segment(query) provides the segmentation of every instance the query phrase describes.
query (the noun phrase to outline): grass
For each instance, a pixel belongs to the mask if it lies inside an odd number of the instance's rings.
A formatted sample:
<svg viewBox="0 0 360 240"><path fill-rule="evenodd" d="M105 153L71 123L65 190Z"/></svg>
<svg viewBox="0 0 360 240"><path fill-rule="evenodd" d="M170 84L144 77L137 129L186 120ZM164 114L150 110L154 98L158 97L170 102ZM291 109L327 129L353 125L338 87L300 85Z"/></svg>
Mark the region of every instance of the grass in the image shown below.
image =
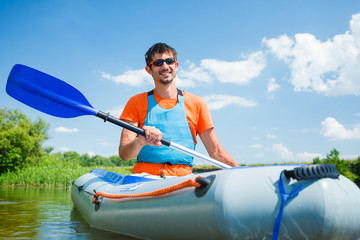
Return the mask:
<svg viewBox="0 0 360 240"><path fill-rule="evenodd" d="M68 161L63 159L56 155L55 156L44 158L39 166L29 166L14 172L7 172L0 175L0 186L10 186L33 187L62 188L67 188L71 186L73 181L82 175L89 172L94 169L99 168L109 171L125 175L131 174L132 166L80 166L77 161ZM294 163L270 164L240 165L243 166L250 166L277 165L300 164L311 164L330 163L335 165L341 174L353 181L360 187L360 157L356 160L345 160L339 159L338 155L339 153L335 149L323 159L314 159L313 163ZM220 169L211 165L198 165L193 167L193 172L196 173L207 172Z"/></svg>
<svg viewBox="0 0 360 240"><path fill-rule="evenodd" d="M18 171L12 172L8 172L0 175L0 186L6 186L33 187L56 188L66 188L71 187L73 181L82 175L88 173L92 170L99 168L109 171L125 175L131 174L132 166L120 166L122 167L107 166L87 167L77 166L72 164L68 166L64 164L51 164L46 166L43 165L39 166L30 166ZM193 166L194 173L205 172L212 171L220 169L210 165Z"/></svg>
<svg viewBox="0 0 360 240"><path fill-rule="evenodd" d="M0 175L0 186L9 186L36 187L59 188L66 188L71 186L73 180L75 180L82 175L89 172L98 167L72 167L36 166L38 167L32 166L34 167L28 167L18 171L14 172L8 172ZM100 168L105 170L122 174L126 175L131 174L132 167L105 167L101 166Z"/></svg>

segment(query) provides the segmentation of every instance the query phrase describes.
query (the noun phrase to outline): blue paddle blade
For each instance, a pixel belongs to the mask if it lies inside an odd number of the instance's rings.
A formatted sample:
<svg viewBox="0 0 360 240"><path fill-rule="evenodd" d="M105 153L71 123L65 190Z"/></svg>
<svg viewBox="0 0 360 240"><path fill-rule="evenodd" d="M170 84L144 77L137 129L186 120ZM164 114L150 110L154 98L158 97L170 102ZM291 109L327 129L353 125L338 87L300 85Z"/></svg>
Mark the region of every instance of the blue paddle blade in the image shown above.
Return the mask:
<svg viewBox="0 0 360 240"><path fill-rule="evenodd" d="M86 115L96 115L98 111L94 109L82 93L74 87L67 83L59 79L37 70L23 65L17 64L12 69L7 80L6 91L10 96L23 103L35 109L53 116L65 118L71 118Z"/></svg>

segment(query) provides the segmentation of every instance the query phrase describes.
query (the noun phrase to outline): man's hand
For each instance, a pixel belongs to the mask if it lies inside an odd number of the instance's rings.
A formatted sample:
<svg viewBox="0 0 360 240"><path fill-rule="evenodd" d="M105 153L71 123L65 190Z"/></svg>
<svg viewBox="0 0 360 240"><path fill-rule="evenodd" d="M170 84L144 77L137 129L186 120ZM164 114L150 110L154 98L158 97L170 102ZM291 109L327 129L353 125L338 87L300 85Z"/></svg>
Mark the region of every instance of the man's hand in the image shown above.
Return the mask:
<svg viewBox="0 0 360 240"><path fill-rule="evenodd" d="M141 144L146 145L156 146L161 147L161 142L160 142L162 138L162 132L158 129L152 126L143 126L143 128L145 132L145 137L140 135L139 134L139 139L138 139Z"/></svg>

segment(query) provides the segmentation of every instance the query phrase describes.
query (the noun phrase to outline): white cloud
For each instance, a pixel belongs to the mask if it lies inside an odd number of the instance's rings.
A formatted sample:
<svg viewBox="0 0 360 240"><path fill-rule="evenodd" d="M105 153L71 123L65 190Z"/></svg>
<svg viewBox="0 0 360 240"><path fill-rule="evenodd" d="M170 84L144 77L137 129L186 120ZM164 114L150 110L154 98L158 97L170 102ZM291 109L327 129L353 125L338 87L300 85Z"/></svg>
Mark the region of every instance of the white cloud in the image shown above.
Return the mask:
<svg viewBox="0 0 360 240"><path fill-rule="evenodd" d="M92 157L96 155L94 152L90 151L89 151L86 153L90 156L88 157Z"/></svg>
<svg viewBox="0 0 360 240"><path fill-rule="evenodd" d="M303 162L312 162L312 160L316 157L317 157L321 158L321 154L304 152L305 153L299 153L295 154L287 148L281 143L277 143L279 144L273 144L272 149L272 151L280 155L281 158L286 161Z"/></svg>
<svg viewBox="0 0 360 240"><path fill-rule="evenodd" d="M313 153L303 152L305 153L300 153L296 154L296 159L301 162L312 162L314 158L318 157L321 158L322 158L322 155L317 153Z"/></svg>
<svg viewBox="0 0 360 240"><path fill-rule="evenodd" d="M76 128L71 128L71 129L66 127L60 126L56 128L55 127L55 132L66 133L71 133L78 132L78 129Z"/></svg>
<svg viewBox="0 0 360 240"><path fill-rule="evenodd" d="M122 74L121 75L113 76L107 73L102 72L104 73L101 74L101 78L115 82L117 84L126 84L131 86L138 87L142 86L146 84L150 84L152 83L152 79L150 75L144 70L146 69L141 69L139 70L129 70Z"/></svg>
<svg viewBox="0 0 360 240"><path fill-rule="evenodd" d="M118 105L120 106L117 106L114 108L106 111L110 113L110 115L117 117L121 117L120 116L124 108L124 106L122 105Z"/></svg>
<svg viewBox="0 0 360 240"><path fill-rule="evenodd" d="M268 80L268 85L267 92L270 93L274 92L280 89L280 85L276 83L276 79L274 78L272 78Z"/></svg>
<svg viewBox="0 0 360 240"><path fill-rule="evenodd" d="M360 155L353 154L351 155L344 155L339 158L343 159L350 160L356 160L359 156L360 158Z"/></svg>
<svg viewBox="0 0 360 240"><path fill-rule="evenodd" d="M353 130L349 130L347 129L334 118L330 117L327 118L321 122L322 126L321 132L323 136L328 137L332 139L346 140L347 139L360 139L360 128L359 126L355 126Z"/></svg>
<svg viewBox="0 0 360 240"><path fill-rule="evenodd" d="M179 67L177 74L176 80L177 86L182 87L192 87L196 86L200 83L209 83L213 80L212 79L209 72L208 72L204 69L200 67L196 67L194 63L189 63L191 62L187 61L188 67L185 69Z"/></svg>
<svg viewBox="0 0 360 240"><path fill-rule="evenodd" d="M267 134L266 137L270 139L276 139L277 138L276 135L272 134Z"/></svg>
<svg viewBox="0 0 360 240"><path fill-rule="evenodd" d="M291 77L290 81L293 85L295 91L314 91L321 94L330 96L343 95L360 95L360 61L360 13L352 16L350 23L350 30L343 34L335 35L332 39L322 42L312 35L307 33L300 34L296 34L293 38L283 35L275 39L263 39L263 43L269 47L271 52L278 58L288 63L291 73Z"/></svg>
<svg viewBox="0 0 360 240"><path fill-rule="evenodd" d="M201 67L207 70L211 73L215 75L218 80L223 83L234 83L240 85L245 85L249 84L251 80L259 75L264 68L266 61L264 57L262 52L257 52L249 55L245 61L230 62L222 61L214 59L205 59L201 61Z"/></svg>
<svg viewBox="0 0 360 240"><path fill-rule="evenodd" d="M245 60L230 62L213 59L203 59L201 62L199 67L189 61L185 62L184 67L179 67L176 80L179 87L194 87L200 84L207 84L215 80L217 80L223 83L233 83L241 85L248 85L252 79L258 76L265 67L266 61L262 52L256 52L245 56ZM103 72L100 74L102 79L110 80L118 84L126 84L131 86L138 87L148 84L152 84L153 81L151 77L143 68L139 70L129 70L122 74L116 76Z"/></svg>
<svg viewBox="0 0 360 240"><path fill-rule="evenodd" d="M237 96L223 95L212 95L204 97L204 100L207 102L209 109L216 110L223 108L229 105L238 105L246 107L252 107L257 105L254 101L243 98Z"/></svg>
<svg viewBox="0 0 360 240"><path fill-rule="evenodd" d="M276 39L268 39L268 40L265 38L262 40L270 49L272 53L276 55L278 58L287 62L289 61L289 59L292 55L292 54L291 50L295 42L286 35L282 35Z"/></svg>
<svg viewBox="0 0 360 240"><path fill-rule="evenodd" d="M69 148L67 147L61 147L59 148L60 152L65 152L69 151Z"/></svg>
<svg viewBox="0 0 360 240"><path fill-rule="evenodd" d="M282 143L278 144L273 144L272 149L274 152L280 155L282 159L286 159L291 160L294 158L294 154L284 146L283 145Z"/></svg>
<svg viewBox="0 0 360 240"><path fill-rule="evenodd" d="M250 146L249 147L249 148L258 149L259 149L263 148L262 144L255 144Z"/></svg>

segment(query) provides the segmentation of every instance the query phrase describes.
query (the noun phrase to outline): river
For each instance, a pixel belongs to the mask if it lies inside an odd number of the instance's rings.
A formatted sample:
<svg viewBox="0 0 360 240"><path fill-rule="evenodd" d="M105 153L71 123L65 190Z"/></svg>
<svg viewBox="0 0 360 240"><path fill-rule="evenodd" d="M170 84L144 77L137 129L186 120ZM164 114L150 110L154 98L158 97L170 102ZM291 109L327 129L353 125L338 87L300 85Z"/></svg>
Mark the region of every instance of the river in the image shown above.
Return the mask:
<svg viewBox="0 0 360 240"><path fill-rule="evenodd" d="M91 228L84 219L79 212L74 206L71 200L70 194L70 190L58 189L24 188L0 188L0 239L68 239L75 240L80 239L84 240L91 239L91 240L104 239L110 240L114 239L127 240L136 240L134 238L123 235Z"/></svg>
<svg viewBox="0 0 360 240"><path fill-rule="evenodd" d="M134 238L114 233L91 228L83 218L78 210L74 206L71 200L70 194L70 190L58 189L22 188L0 188L0 239L73 239L90 239L94 240L99 239L130 239L134 240Z"/></svg>

